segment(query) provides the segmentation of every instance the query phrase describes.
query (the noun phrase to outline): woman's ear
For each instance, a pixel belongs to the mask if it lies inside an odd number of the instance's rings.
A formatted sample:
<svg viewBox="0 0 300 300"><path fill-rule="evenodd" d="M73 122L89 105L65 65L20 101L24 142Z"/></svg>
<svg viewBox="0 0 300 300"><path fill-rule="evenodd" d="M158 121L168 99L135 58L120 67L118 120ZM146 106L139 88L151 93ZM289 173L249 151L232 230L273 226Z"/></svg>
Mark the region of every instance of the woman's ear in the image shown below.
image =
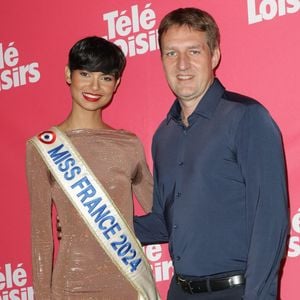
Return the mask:
<svg viewBox="0 0 300 300"><path fill-rule="evenodd" d="M68 84L71 84L71 72L68 66L66 66L65 69L65 79Z"/></svg>
<svg viewBox="0 0 300 300"><path fill-rule="evenodd" d="M116 91L119 84L120 84L121 78L117 78L119 79L117 80L114 88L114 93Z"/></svg>

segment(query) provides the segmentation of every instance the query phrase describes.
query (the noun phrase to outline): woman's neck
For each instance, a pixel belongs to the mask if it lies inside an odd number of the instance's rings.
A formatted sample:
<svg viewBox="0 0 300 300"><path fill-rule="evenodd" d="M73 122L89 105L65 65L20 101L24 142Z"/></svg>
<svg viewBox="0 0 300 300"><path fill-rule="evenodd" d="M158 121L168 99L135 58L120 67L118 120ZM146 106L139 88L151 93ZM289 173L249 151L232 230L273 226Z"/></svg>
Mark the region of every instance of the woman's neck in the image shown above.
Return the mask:
<svg viewBox="0 0 300 300"><path fill-rule="evenodd" d="M61 123L57 126L62 130L65 131L85 128L86 129L113 129L112 127L105 123L102 119L101 112L88 112L87 114L83 115L84 114L77 115L71 112L69 116Z"/></svg>

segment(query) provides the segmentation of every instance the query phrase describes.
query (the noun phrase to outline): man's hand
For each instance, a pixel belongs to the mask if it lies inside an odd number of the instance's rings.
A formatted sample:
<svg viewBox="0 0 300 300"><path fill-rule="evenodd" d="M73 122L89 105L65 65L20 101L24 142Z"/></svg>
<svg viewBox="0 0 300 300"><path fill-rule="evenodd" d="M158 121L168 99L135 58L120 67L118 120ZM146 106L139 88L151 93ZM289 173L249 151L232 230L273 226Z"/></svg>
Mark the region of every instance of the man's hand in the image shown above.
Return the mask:
<svg viewBox="0 0 300 300"><path fill-rule="evenodd" d="M62 238L62 228L60 222L58 214L56 217L56 224L57 236L58 240L61 240Z"/></svg>

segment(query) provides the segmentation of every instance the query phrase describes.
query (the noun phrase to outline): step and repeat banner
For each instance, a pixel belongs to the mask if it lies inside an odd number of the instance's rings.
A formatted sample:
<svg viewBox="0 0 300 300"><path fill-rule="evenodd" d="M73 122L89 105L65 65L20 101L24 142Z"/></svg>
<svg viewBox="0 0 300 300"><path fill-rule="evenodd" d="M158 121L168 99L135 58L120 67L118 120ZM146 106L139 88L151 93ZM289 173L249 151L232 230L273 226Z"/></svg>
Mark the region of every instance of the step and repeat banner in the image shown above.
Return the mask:
<svg viewBox="0 0 300 300"><path fill-rule="evenodd" d="M167 85L161 65L157 39L157 28L160 20L169 11L179 7L195 6L211 12L219 25L221 33L222 60L216 74L228 89L256 98L267 107L282 130L286 154L290 203L290 232L280 285L280 295L282 300L298 300L300 296L299 283L300 261L300 109L299 73L300 65L300 0L187 0L183 1L175 0L131 0L109 1L94 0L84 1L65 0L41 1L37 0L19 1L1 1L0 18L0 121L1 152L0 251L0 300L18 299L27 300L33 299L31 271L30 224L29 202L25 174L25 144L27 139L36 133L58 123L66 117L71 107L70 92L63 76L69 48L79 39L91 35L103 36L119 45L127 56L127 66L118 91L111 104L104 112L104 119L116 128L124 128L134 132L142 139L149 165L152 165L150 149L152 136L157 126L165 116L174 98ZM166 245L151 245L144 248L152 268L162 298L166 300L166 294L173 270ZM138 215L142 211L137 207Z"/></svg>

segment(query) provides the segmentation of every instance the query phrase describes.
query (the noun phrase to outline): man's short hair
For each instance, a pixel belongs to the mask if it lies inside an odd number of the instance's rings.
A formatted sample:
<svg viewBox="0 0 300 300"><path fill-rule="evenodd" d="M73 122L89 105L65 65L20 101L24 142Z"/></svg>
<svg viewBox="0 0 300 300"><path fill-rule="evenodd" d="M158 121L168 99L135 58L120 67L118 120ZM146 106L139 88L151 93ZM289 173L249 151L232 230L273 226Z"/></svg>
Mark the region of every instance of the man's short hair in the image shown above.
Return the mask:
<svg viewBox="0 0 300 300"><path fill-rule="evenodd" d="M210 14L204 11L197 8L190 7L186 8L179 8L170 12L161 20L158 31L158 37L160 49L163 35L167 32L170 27L175 26L186 26L191 29L199 31L205 32L207 36L207 43L209 47L211 52L212 52L219 46L220 42L220 34L218 26L214 19Z"/></svg>

